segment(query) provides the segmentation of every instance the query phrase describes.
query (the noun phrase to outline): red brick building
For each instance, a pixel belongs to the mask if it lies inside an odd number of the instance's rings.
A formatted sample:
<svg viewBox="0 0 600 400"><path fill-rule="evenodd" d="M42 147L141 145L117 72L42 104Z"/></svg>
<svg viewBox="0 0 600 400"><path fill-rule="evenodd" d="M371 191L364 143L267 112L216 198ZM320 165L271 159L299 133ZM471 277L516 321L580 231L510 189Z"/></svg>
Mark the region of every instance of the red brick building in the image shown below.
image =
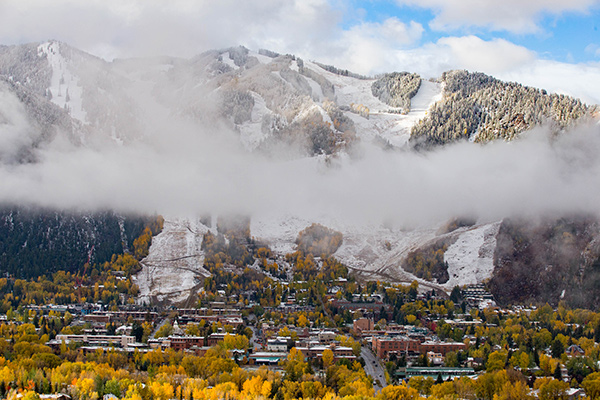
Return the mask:
<svg viewBox="0 0 600 400"><path fill-rule="evenodd" d="M420 353L420 341L406 337L407 336L389 337L386 336L382 337L373 337L372 348L379 359L386 359L391 351L400 354L409 352L416 353Z"/></svg>
<svg viewBox="0 0 600 400"><path fill-rule="evenodd" d="M204 337L194 336L171 336L168 338L170 342L170 347L175 350L178 351L189 349L195 346L198 347L204 347Z"/></svg>
<svg viewBox="0 0 600 400"><path fill-rule="evenodd" d="M373 319L365 318L362 318L355 320L353 324L353 328L354 332L360 335L363 331L369 331L374 329L374 323Z"/></svg>
<svg viewBox="0 0 600 400"><path fill-rule="evenodd" d="M455 352L461 351L466 349L466 345L461 342L438 342L428 341L420 344L420 353L425 354L429 352L440 353L444 356L450 351Z"/></svg>

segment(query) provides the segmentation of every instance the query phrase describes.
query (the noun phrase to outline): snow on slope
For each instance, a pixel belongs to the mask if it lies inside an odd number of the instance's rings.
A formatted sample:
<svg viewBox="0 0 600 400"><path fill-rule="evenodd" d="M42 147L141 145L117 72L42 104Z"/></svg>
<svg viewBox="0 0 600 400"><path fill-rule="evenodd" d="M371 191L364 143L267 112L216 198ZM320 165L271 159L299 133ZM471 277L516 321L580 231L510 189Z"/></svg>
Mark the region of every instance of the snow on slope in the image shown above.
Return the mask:
<svg viewBox="0 0 600 400"><path fill-rule="evenodd" d="M243 123L239 127L242 143L246 149L250 151L255 150L258 146L268 135L262 130L262 123L264 115L273 114L273 112L267 108L265 101L258 93L250 92L254 100L254 105L251 113L251 117L250 121Z"/></svg>
<svg viewBox="0 0 600 400"><path fill-rule="evenodd" d="M391 113L387 112L391 107L374 96L371 90L374 79L367 80L334 74L323 69L314 63L306 62L305 66L324 76L334 85L337 103L340 106L349 106L353 103L368 107L370 111L369 119L349 112L344 113L356 124L358 134L363 137L372 139L376 136L380 136L396 147L403 147L409 141L411 128L419 121L425 117L430 107L442 98L442 87L439 83L426 80L422 80L421 85L417 93L411 100L411 111L406 115Z"/></svg>
<svg viewBox="0 0 600 400"><path fill-rule="evenodd" d="M227 52L227 54L223 54L222 56L222 60L223 62L234 70L236 70L239 68L231 57L230 52Z"/></svg>
<svg viewBox="0 0 600 400"><path fill-rule="evenodd" d="M459 236L457 241L448 248L444 255L444 261L448 263L448 267L449 281L443 285L450 290L456 285L460 286L478 283L491 278L494 269L493 258L496 245L496 238L501 222L487 224L478 226L467 230Z"/></svg>
<svg viewBox="0 0 600 400"><path fill-rule="evenodd" d="M86 122L86 113L83 108L82 103L82 95L83 89L79 84L78 78L73 75L69 69L67 60L62 55L60 51L60 43L56 42L47 42L38 46L38 54L40 57L45 55L52 69L51 87L48 88L52 96L51 101L58 106L64 109L67 109L72 117L84 123Z"/></svg>
<svg viewBox="0 0 600 400"><path fill-rule="evenodd" d="M275 253L283 255L295 251L296 247L295 241L299 232L315 222L342 233L343 237L342 246L333 254L336 258L346 265L353 271L368 279L386 279L401 282L411 282L417 278L401 269L400 264L408 252L432 240L436 235L437 228L426 228L409 230L364 224L354 224L348 221L344 221L329 215L317 215L301 217L288 214L279 214L275 212L265 212L251 216L251 235L268 243L270 247ZM422 281L425 285L433 286L427 282Z"/></svg>
<svg viewBox="0 0 600 400"><path fill-rule="evenodd" d="M166 219L161 233L153 238L148 256L141 261L142 269L134 278L135 283L140 287L139 302L147 302L154 297L159 301L168 300L172 302L180 302L185 301L202 278L211 275L203 268L204 256L201 247L203 236L209 229L198 221L189 219Z"/></svg>

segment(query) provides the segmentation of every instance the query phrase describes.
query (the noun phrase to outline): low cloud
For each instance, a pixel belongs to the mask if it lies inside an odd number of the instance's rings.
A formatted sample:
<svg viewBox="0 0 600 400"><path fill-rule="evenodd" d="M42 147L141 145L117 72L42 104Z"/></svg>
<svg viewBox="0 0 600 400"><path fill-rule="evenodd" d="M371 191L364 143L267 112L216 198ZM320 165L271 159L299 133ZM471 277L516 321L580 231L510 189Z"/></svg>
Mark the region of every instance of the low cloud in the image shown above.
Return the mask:
<svg viewBox="0 0 600 400"><path fill-rule="evenodd" d="M0 166L0 202L85 210L110 208L126 212L156 212L168 215L196 215L204 212L291 215L308 220L339 221L346 225L369 226L391 222L397 226L431 226L456 216L473 215L484 220L494 220L512 215L538 215L581 212L600 214L600 129L596 124L581 126L576 130L555 137L540 128L511 143L495 142L485 145L459 143L425 153L406 151L385 151L365 143L361 144L356 157L343 156L327 161L320 157L278 161L243 150L235 133L213 126L201 126L187 121L171 118L167 121L150 121L153 128L143 140L123 146L103 145L92 148L75 147L60 139L38 151L38 163Z"/></svg>
<svg viewBox="0 0 600 400"><path fill-rule="evenodd" d="M39 135L37 131L30 125L25 115L25 109L17 97L7 90L4 84L0 82L0 162L5 163L12 163L17 162L22 155L24 150L30 147Z"/></svg>

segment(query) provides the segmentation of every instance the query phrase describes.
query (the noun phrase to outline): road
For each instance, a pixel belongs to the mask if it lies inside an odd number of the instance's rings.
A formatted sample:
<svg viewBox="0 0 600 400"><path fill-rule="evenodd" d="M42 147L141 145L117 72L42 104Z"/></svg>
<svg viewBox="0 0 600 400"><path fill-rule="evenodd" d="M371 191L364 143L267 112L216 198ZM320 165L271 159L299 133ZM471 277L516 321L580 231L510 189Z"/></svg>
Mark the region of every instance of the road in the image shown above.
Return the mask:
<svg viewBox="0 0 600 400"><path fill-rule="evenodd" d="M153 330L149 336L149 338L154 338L154 336L163 325L170 322L169 319L170 318L165 318L161 320L160 321L154 330Z"/></svg>
<svg viewBox="0 0 600 400"><path fill-rule="evenodd" d="M365 371L369 376L373 377L374 383L374 388L376 393L380 392L383 387L387 386L385 375L385 371L383 367L377 358L371 350L364 346L361 346L361 355L365 363Z"/></svg>

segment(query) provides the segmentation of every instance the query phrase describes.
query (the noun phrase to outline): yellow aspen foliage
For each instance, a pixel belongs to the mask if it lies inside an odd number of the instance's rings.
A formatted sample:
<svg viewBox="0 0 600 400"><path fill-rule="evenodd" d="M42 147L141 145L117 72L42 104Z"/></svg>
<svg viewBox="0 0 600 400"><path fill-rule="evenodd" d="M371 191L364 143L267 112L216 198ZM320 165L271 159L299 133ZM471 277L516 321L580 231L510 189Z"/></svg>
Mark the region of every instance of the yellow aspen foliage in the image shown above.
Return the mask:
<svg viewBox="0 0 600 400"><path fill-rule="evenodd" d="M162 383L155 381L150 384L150 390L154 399L159 400L170 400L174 395L174 389L172 385L168 382Z"/></svg>
<svg viewBox="0 0 600 400"><path fill-rule="evenodd" d="M326 369L330 367L330 366L334 364L334 355L331 349L325 349L322 354L323 367Z"/></svg>
<svg viewBox="0 0 600 400"><path fill-rule="evenodd" d="M581 385L584 389L588 397L593 400L600 399L600 373L596 372L589 375L582 381Z"/></svg>
<svg viewBox="0 0 600 400"><path fill-rule="evenodd" d="M443 382L443 383L432 386L431 391L431 397L438 399L451 399L456 397L456 394L453 382Z"/></svg>
<svg viewBox="0 0 600 400"><path fill-rule="evenodd" d="M256 376L252 378L247 380L243 384L243 393L251 398L257 398L258 396L262 396L263 382L262 378L260 376Z"/></svg>
<svg viewBox="0 0 600 400"><path fill-rule="evenodd" d="M95 390L95 384L94 379L88 377L84 377L76 380L75 388L79 398L83 400L84 399L94 400L98 398L98 394Z"/></svg>
<svg viewBox="0 0 600 400"><path fill-rule="evenodd" d="M511 400L513 399L532 400L534 397L529 394L529 389L526 384L520 381L513 382L515 383L506 382L499 392L494 395L493 400Z"/></svg>
<svg viewBox="0 0 600 400"><path fill-rule="evenodd" d="M6 388L9 384L15 380L15 375L12 368L7 367L9 366L4 366L0 371L0 383L2 383L5 387Z"/></svg>
<svg viewBox="0 0 600 400"><path fill-rule="evenodd" d="M305 327L309 326L309 322L307 317L303 314L301 314L298 318L297 323L299 327Z"/></svg>
<svg viewBox="0 0 600 400"><path fill-rule="evenodd" d="M566 392L569 388L569 384L561 380L551 379L544 379L542 383L538 386L536 380L534 387L539 387L539 400L546 400L563 399L567 398Z"/></svg>
<svg viewBox="0 0 600 400"><path fill-rule="evenodd" d="M363 380L355 380L350 382L344 386L339 390L339 395L342 397L348 396L371 397L373 396L374 392L373 388Z"/></svg>
<svg viewBox="0 0 600 400"><path fill-rule="evenodd" d="M544 375L548 376L552 374L559 362L559 361L542 353L539 357L539 365L540 369L544 372Z"/></svg>
<svg viewBox="0 0 600 400"><path fill-rule="evenodd" d="M377 397L380 400L414 400L419 398L419 394L416 390L405 385L401 384L402 385L395 385L385 386Z"/></svg>

